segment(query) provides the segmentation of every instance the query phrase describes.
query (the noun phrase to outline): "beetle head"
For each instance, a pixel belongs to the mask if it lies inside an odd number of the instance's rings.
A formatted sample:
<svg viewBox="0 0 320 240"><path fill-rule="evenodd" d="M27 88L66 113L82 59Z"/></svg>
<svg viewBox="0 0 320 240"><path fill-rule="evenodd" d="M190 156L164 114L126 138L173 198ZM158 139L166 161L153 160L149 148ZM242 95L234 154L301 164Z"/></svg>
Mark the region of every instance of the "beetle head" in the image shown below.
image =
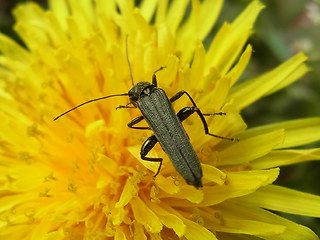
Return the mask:
<svg viewBox="0 0 320 240"><path fill-rule="evenodd" d="M136 84L130 89L130 91L128 93L131 103L136 106L136 103L139 97L145 88L146 88L152 85L151 83L147 82L140 82Z"/></svg>

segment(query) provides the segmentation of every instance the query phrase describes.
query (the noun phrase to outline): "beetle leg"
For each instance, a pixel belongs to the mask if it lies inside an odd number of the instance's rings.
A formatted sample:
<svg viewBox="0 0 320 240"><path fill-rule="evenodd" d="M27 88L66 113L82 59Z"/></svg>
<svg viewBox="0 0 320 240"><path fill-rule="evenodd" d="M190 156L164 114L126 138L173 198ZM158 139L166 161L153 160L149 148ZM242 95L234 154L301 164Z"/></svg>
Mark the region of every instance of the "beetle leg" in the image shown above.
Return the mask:
<svg viewBox="0 0 320 240"><path fill-rule="evenodd" d="M191 115L195 112L195 107L185 107L183 108L179 111L177 115L181 122L188 118Z"/></svg>
<svg viewBox="0 0 320 240"><path fill-rule="evenodd" d="M192 114L195 112L197 113L201 120L203 124L205 132L205 134L212 136L217 138L230 140L233 141L239 141L238 139L225 137L220 136L210 133L209 132L208 126L205 119L203 114L201 112L199 108L195 107L185 107L179 111L177 115L181 122L183 121L187 118Z"/></svg>
<svg viewBox="0 0 320 240"><path fill-rule="evenodd" d="M233 141L239 141L238 139L232 138L224 137L209 133L209 130L205 119L204 116L215 115L224 115L224 113L208 114L202 114L200 110L192 98L189 94L189 93L183 90L181 91L180 91L172 97L170 99L171 104L173 102L180 98L182 95L186 94L192 103L193 105L193 107L186 107L179 111L177 115L179 117L180 121L182 121L189 117L189 116L195 112L197 112L197 113L201 120L203 124L205 130L205 134L213 136L218 138L225 139Z"/></svg>
<svg viewBox="0 0 320 240"><path fill-rule="evenodd" d="M189 93L183 90L181 91L180 91L174 95L174 96L170 98L170 101L171 103L177 100L184 94L186 94L192 103L194 107L197 107L196 103L194 101L190 95L189 94ZM218 115L226 115L226 113L222 112L217 112L217 113L201 114L205 116Z"/></svg>
<svg viewBox="0 0 320 240"><path fill-rule="evenodd" d="M143 144L141 148L141 152L140 153L141 159L154 162L160 162L159 167L156 173L153 177L155 177L159 174L162 164L162 158L154 158L146 157L146 156L155 145L158 141L155 135L153 135L147 139Z"/></svg>
<svg viewBox="0 0 320 240"><path fill-rule="evenodd" d="M190 95L186 91L182 90L183 91L180 91L172 97L171 96L170 101L171 103L177 100L184 94L186 94L192 103L194 107L197 107L196 103L194 101ZM219 115L226 115L226 113L222 112L219 112L215 113L203 114L204 116Z"/></svg>
<svg viewBox="0 0 320 240"><path fill-rule="evenodd" d="M157 82L156 75L155 74L159 71L163 70L163 69L167 67L164 66L162 66L154 72L152 76L152 83L156 88L157 86Z"/></svg>
<svg viewBox="0 0 320 240"><path fill-rule="evenodd" d="M125 105L124 107L124 105L120 105L116 107L116 111L117 109L128 108L138 108L134 106L129 106Z"/></svg>
<svg viewBox="0 0 320 240"><path fill-rule="evenodd" d="M222 112L217 112L215 113L211 113L205 114L203 113L204 116L208 116L217 115L221 115L219 116L224 115L226 115L226 113Z"/></svg>
<svg viewBox="0 0 320 240"><path fill-rule="evenodd" d="M116 111L117 109L126 108L137 108L137 107L133 105L134 106L128 106L133 103L130 103L132 102L129 103L125 105L120 105L116 107Z"/></svg>
<svg viewBox="0 0 320 240"><path fill-rule="evenodd" d="M178 116L181 122L187 118L196 111L194 110L195 111L190 111L189 113L188 109L183 108L183 109L180 110L178 114ZM215 112L217 113L212 113L204 114L202 113L203 116L207 116L218 115L222 116L220 115L226 115L226 113L222 112ZM190 107L185 107L188 108ZM179 114L180 112L180 116Z"/></svg>
<svg viewBox="0 0 320 240"><path fill-rule="evenodd" d="M134 125L138 123L144 119L144 117L142 116L140 116L130 121L127 125L129 128L138 129L147 130L151 130L151 128L149 127L134 127Z"/></svg>
<svg viewBox="0 0 320 240"><path fill-rule="evenodd" d="M196 103L194 101L190 95L189 94L189 93L183 90L181 91L180 91L174 95L174 96L170 98L170 101L171 103L177 100L184 94L186 94L192 103L194 107L197 107Z"/></svg>

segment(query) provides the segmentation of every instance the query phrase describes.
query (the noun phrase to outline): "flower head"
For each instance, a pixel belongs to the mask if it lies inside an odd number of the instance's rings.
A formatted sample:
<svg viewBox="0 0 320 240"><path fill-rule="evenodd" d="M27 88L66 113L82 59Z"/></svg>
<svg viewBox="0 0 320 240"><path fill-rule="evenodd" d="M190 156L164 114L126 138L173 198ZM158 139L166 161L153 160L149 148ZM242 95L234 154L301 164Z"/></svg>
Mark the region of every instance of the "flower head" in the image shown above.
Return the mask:
<svg viewBox="0 0 320 240"><path fill-rule="evenodd" d="M0 237L7 239L247 239L293 239L318 239L310 229L287 220L265 209L316 217L320 217L320 197L272 185L279 173L279 166L319 159L320 149L293 150L289 148L320 140L320 118L295 120L248 129L239 112L253 102L284 87L298 79L309 70L305 64L306 58L301 52L275 69L253 79L234 85L248 64L253 48L246 44L256 18L263 6L255 0L231 24L225 22L206 51L202 42L214 25L222 5L222 1L192 1L190 14L185 13L190 1L143 1L137 9L132 1L50 0L50 9L46 11L31 2L17 7L14 13L17 19L16 30L27 47L22 47L7 37L0 34L0 78L1 150L0 169ZM219 136L240 138L239 143L204 135L202 122L195 116L191 116L183 122L201 164L203 175L203 187L199 189L187 184L173 166L168 157L158 144L148 154L151 158L164 158L160 173L154 178L160 163L141 160L140 154L141 144L154 133L127 128L127 122L140 115L138 109L114 109L119 105L126 105L130 100L126 97L110 98L73 111L57 121L53 122L54 117L82 102L102 96L127 93L132 87L126 52L126 39L128 39L128 57L131 65L134 82L152 82L152 73L161 66L167 67L157 73L158 85L170 97L182 89L189 93L203 113L225 112L226 116L206 116L209 131ZM176 112L192 103L183 97L173 103Z"/></svg>

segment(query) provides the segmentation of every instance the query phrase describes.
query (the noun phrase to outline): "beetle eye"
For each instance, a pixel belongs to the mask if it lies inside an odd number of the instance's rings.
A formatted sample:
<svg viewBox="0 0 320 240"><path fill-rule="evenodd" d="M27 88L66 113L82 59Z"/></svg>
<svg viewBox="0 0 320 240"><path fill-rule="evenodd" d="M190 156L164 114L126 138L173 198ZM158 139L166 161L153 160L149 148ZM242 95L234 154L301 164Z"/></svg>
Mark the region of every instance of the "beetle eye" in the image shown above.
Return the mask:
<svg viewBox="0 0 320 240"><path fill-rule="evenodd" d="M131 93L129 90L129 99L132 101L136 102L138 98L136 92L135 94L132 90Z"/></svg>
<svg viewBox="0 0 320 240"><path fill-rule="evenodd" d="M130 99L134 98L134 92L132 88L128 93Z"/></svg>

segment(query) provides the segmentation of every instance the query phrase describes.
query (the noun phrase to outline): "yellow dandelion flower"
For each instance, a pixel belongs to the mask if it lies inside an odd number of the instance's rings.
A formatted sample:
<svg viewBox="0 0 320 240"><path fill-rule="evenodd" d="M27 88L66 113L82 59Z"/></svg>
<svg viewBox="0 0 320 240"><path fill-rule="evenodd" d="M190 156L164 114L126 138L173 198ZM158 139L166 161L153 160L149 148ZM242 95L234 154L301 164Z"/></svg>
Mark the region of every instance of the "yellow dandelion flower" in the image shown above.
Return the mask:
<svg viewBox="0 0 320 240"><path fill-rule="evenodd" d="M301 52L273 70L239 84L235 85L250 59L252 47L246 43L256 19L263 6L259 1L254 1L232 22L223 25L206 51L202 43L215 23L223 1L161 1L143 0L138 8L134 6L134 1L50 0L48 11L31 2L18 6L14 12L17 21L15 29L25 43L26 49L0 33L0 96L1 100L0 218L0 239L157 239L282 239L299 240L319 239L310 229L285 219L268 210L315 217L320 217L320 197L273 185L279 174L279 166L320 159L320 149L291 149L289 148L320 140L320 118L300 119L247 129L239 111L260 98L281 89L298 79L309 70L305 64L306 58ZM54 117L84 101L102 96L125 93L132 87L126 56L126 36L134 82L151 81L152 73L162 65L167 68L157 73L158 84L170 97L182 89L188 91L203 113L225 112L226 116L206 117L210 131L220 136L240 138L239 143L204 135L202 122L194 115L183 122L200 162L203 173L203 187L198 189L186 183L173 166L168 157L157 144L148 156L164 159L159 175L153 178L160 164L141 160L140 155L141 145L153 132L128 129L126 123L139 115L138 109L114 109L119 105L126 105L129 98L112 98L78 109L54 122ZM191 103L187 98L183 97L173 104L177 111ZM186 9L191 6L190 14Z"/></svg>

